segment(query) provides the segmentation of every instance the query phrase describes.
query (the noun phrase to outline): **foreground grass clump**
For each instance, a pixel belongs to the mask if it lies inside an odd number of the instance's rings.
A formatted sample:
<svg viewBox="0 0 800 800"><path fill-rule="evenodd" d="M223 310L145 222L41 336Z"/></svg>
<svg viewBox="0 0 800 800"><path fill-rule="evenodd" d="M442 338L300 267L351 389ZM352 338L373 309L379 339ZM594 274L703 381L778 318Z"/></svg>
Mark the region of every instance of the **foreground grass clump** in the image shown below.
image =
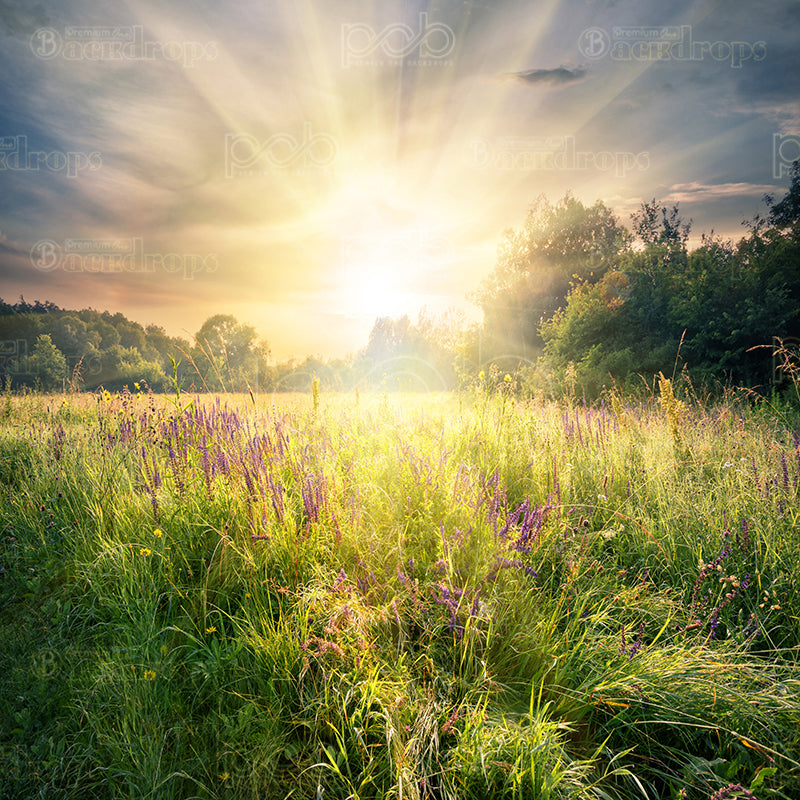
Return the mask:
<svg viewBox="0 0 800 800"><path fill-rule="evenodd" d="M0 425L2 703L7 721L0 730L0 796L202 798L651 798L796 797L800 794L799 539L797 532L800 450L796 422L731 402L713 407L627 405L617 396L610 408L516 401L502 393L471 398L296 398L280 401L209 397L170 402L140 393L77 398L16 398Z"/></svg>

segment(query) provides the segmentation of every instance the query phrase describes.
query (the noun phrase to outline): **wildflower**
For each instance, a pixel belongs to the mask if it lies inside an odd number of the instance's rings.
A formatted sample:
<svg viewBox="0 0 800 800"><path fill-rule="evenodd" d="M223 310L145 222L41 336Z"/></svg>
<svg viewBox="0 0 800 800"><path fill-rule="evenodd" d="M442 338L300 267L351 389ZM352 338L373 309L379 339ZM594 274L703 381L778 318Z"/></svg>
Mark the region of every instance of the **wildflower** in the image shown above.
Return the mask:
<svg viewBox="0 0 800 800"><path fill-rule="evenodd" d="M154 680L156 677L156 673L153 669L148 669L144 671L144 676L143 676L145 680L150 681Z"/></svg>
<svg viewBox="0 0 800 800"><path fill-rule="evenodd" d="M139 549L139 554L143 556L147 556L151 555L152 551L148 548L147 547L143 547Z"/></svg>
<svg viewBox="0 0 800 800"><path fill-rule="evenodd" d="M134 386L137 391L140 391L140 386L138 382L134 382Z"/></svg>
<svg viewBox="0 0 800 800"><path fill-rule="evenodd" d="M153 532L154 536L158 537L156 538L161 538L163 534L163 533L160 528L156 528Z"/></svg>
<svg viewBox="0 0 800 800"><path fill-rule="evenodd" d="M216 626L212 625L205 628L205 633L210 634L216 632L217 630Z"/></svg>
<svg viewBox="0 0 800 800"><path fill-rule="evenodd" d="M484 371L481 371L478 376L480 380L484 380L485 376L485 375Z"/></svg>
<svg viewBox="0 0 800 800"><path fill-rule="evenodd" d="M112 397L109 391L108 390L104 390L102 396L104 401L108 402L111 401Z"/></svg>
<svg viewBox="0 0 800 800"><path fill-rule="evenodd" d="M509 374L505 374L504 379L503 379L505 383L511 383L512 379L510 375Z"/></svg>
<svg viewBox="0 0 800 800"><path fill-rule="evenodd" d="M727 800L727 798L732 798L734 794L739 795L750 800L756 800L756 797L749 790L744 788L741 784L733 784L731 783L720 789L712 795L711 800Z"/></svg>
<svg viewBox="0 0 800 800"><path fill-rule="evenodd" d="M621 644L619 650L620 653L627 654L629 662L639 651L643 645L642 636L643 638L644 623L640 623L637 639L628 644L626 638L625 625L622 626L621 637Z"/></svg>
<svg viewBox="0 0 800 800"><path fill-rule="evenodd" d="M445 734L451 732L455 723L456 723L459 717L459 709L455 707L453 711L450 715L447 720L444 724L441 729L441 733Z"/></svg>
<svg viewBox="0 0 800 800"><path fill-rule="evenodd" d="M218 777L220 781L224 781L228 780L230 776L228 772L224 772L224 773L218 775Z"/></svg>
<svg viewBox="0 0 800 800"><path fill-rule="evenodd" d="M335 592L340 591L344 591L343 585L347 580L346 570L342 568L336 578L332 586L331 591Z"/></svg>

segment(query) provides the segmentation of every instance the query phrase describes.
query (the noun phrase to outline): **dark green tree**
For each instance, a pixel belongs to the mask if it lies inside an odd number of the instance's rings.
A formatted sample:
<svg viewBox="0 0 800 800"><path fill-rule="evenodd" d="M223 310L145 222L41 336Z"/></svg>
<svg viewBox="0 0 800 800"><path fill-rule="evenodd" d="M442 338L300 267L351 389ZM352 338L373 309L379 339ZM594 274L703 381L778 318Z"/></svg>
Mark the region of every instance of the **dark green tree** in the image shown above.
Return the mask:
<svg viewBox="0 0 800 800"><path fill-rule="evenodd" d="M571 285L576 282L595 282L616 265L619 257L629 246L630 236L607 206L599 201L588 207L568 193L554 205L544 197L539 197L529 212L521 231L507 230L499 247L495 268L482 285L475 298L484 312L484 340L487 351L509 352L517 350L523 355L532 355L541 344L538 327L564 304Z"/></svg>
<svg viewBox="0 0 800 800"><path fill-rule="evenodd" d="M49 391L61 389L67 376L67 364L64 354L55 346L49 334L41 334L38 338L31 354L23 359L19 367L20 372L35 376L35 380L45 391Z"/></svg>

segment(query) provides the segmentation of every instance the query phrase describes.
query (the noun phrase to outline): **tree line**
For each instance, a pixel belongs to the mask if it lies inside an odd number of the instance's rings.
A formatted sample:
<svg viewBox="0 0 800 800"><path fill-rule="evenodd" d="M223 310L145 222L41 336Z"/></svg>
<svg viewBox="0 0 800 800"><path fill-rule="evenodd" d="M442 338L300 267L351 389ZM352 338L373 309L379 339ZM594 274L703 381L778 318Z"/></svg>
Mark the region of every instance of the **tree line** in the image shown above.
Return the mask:
<svg viewBox="0 0 800 800"><path fill-rule="evenodd" d="M642 203L627 228L601 200L588 207L569 193L555 203L542 196L533 203L521 229L504 232L494 266L472 298L484 314L479 324L454 311L435 318L424 309L413 323L408 316L376 318L366 346L352 355L328 360L312 357L272 364L269 343L232 315L218 314L207 319L191 340L169 336L160 325L141 326L118 313L62 309L49 301L0 303L0 375L6 386L48 389L116 389L142 382L157 391L169 391L177 384L190 391L305 391L315 379L327 389L346 390L355 387L413 390L444 390L510 373L521 390L579 393L593 399L612 386L630 387L680 368L709 385L769 386L775 376L769 346L776 341L800 343L800 161L793 166L790 188L781 200L765 195L765 212L745 223L748 232L736 243L705 232L694 249L688 247L692 221L683 220L677 205L669 207L654 200Z"/></svg>
<svg viewBox="0 0 800 800"><path fill-rule="evenodd" d="M414 325L406 317L377 319L365 348L344 358L325 360L311 356L271 364L269 343L250 325L242 324L232 315L219 314L208 318L190 340L169 335L158 325L143 327L120 313L63 309L50 301L30 303L21 298L17 303L0 302L0 382L9 388L51 391L105 389L113 391L142 385L159 392L176 390L220 392L308 391L315 379L328 390L347 390L355 387L412 390L447 390L455 384L453 361L456 341L450 332L458 329L449 316L436 320L423 311Z"/></svg>
<svg viewBox="0 0 800 800"><path fill-rule="evenodd" d="M765 195L766 212L745 223L748 232L736 243L705 232L694 250L687 247L692 223L682 219L677 205L669 207L655 201L643 202L627 229L601 201L587 208L569 193L555 204L540 197L529 212L522 230L506 232L499 248L496 266L475 295L484 312L484 324L476 328L466 345L473 357L479 345L483 351L479 360L491 360L498 353L517 353L522 373L547 384L556 391L576 391L593 398L609 387L640 385L657 374L686 369L693 381L704 382L712 388L728 385L768 388L775 378L770 347L777 341L796 345L800 340L800 163L794 163L788 193L780 200Z"/></svg>

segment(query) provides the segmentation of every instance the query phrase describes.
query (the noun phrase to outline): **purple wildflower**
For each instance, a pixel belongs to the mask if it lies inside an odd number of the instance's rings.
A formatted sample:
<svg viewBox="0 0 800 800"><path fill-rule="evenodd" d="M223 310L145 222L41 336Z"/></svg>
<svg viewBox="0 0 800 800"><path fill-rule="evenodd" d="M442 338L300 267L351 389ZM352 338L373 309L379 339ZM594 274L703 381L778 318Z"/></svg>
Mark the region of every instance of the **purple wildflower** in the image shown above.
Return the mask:
<svg viewBox="0 0 800 800"><path fill-rule="evenodd" d="M334 592L345 591L341 587L347 580L346 570L342 568L339 573L332 586L332 590L330 590Z"/></svg>
<svg viewBox="0 0 800 800"><path fill-rule="evenodd" d="M754 613L751 613L747 624L743 630L742 635L745 641L754 638L758 632L758 619Z"/></svg>
<svg viewBox="0 0 800 800"><path fill-rule="evenodd" d="M747 800L757 800L756 796L751 792L740 784L731 784L721 788L711 796L710 800L727 800L736 794L741 796Z"/></svg>
<svg viewBox="0 0 800 800"><path fill-rule="evenodd" d="M621 635L621 644L619 650L620 653L627 655L630 662L639 651L643 644L642 640L644 628L644 623L640 623L637 639L628 644L626 638L625 625L622 626Z"/></svg>

